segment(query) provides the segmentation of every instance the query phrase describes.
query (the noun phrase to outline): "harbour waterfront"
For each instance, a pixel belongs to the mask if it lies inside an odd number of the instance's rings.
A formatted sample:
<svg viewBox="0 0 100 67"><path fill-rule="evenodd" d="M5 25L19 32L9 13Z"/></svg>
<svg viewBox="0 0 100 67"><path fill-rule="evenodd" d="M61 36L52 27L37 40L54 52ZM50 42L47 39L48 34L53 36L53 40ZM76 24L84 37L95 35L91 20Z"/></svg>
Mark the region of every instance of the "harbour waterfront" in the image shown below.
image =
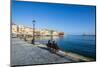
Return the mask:
<svg viewBox="0 0 100 67"><path fill-rule="evenodd" d="M54 36L53 38L57 43L60 49L64 51L68 51L66 52L70 51L68 52L73 52L84 56L94 58L95 60L96 54L96 43L95 36L93 35L85 35L87 36L81 35L68 35L66 36L67 35L59 37L58 36ZM49 36L44 36L46 37L42 36L44 37L40 36L42 37L38 38L39 39L35 41L43 44L46 44L47 42L50 38Z"/></svg>
<svg viewBox="0 0 100 67"><path fill-rule="evenodd" d="M16 66L27 65L42 64L47 64L62 63L71 63L75 62L73 63L78 62L83 62L90 61L94 61L94 59L85 57L81 55L78 55L78 54L60 50L58 52L54 53L50 51L47 47L48 46L46 46L43 44L38 44L35 42L37 44L32 45L34 44L30 44L23 40L19 38L14 38L16 37L12 38L10 39L12 39L11 50L11 66Z"/></svg>

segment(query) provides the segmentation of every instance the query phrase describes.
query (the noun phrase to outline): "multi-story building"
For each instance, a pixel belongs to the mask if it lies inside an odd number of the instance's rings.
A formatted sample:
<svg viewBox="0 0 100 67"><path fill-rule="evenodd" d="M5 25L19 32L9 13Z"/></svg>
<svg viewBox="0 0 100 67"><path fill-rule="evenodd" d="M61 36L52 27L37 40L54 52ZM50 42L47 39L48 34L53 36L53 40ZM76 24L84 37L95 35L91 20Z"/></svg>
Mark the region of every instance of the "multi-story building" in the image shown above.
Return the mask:
<svg viewBox="0 0 100 67"><path fill-rule="evenodd" d="M32 35L33 31L33 29L29 27L25 27L24 30L24 34L27 35Z"/></svg>
<svg viewBox="0 0 100 67"><path fill-rule="evenodd" d="M12 31L11 29L12 34L17 34L18 30L18 28L17 30L18 26L16 24L12 23Z"/></svg>

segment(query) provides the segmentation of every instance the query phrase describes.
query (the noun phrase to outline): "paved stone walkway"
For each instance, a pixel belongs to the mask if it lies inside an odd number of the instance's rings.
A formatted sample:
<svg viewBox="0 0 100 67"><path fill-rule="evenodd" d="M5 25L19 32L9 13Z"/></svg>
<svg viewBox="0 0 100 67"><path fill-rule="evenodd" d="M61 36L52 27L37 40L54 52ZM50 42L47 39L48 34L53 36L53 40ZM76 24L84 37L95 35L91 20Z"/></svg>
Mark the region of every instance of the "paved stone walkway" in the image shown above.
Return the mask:
<svg viewBox="0 0 100 67"><path fill-rule="evenodd" d="M12 40L11 44L12 42L11 47L11 66L18 65L24 65L37 64L41 64L56 63L71 62L73 62L69 57L65 56L59 52L56 54L53 53L49 51L46 47L36 46L35 46L24 41L19 39L20 38L12 38Z"/></svg>

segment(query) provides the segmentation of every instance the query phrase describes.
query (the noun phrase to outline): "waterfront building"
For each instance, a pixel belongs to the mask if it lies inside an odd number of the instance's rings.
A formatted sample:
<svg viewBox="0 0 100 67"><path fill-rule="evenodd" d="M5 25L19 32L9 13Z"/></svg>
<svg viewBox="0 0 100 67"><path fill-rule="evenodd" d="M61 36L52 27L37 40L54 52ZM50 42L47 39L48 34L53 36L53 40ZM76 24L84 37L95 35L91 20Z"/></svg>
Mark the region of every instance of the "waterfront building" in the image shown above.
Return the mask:
<svg viewBox="0 0 100 67"><path fill-rule="evenodd" d="M18 26L16 24L12 23L12 27L10 28L12 28L11 32L13 33L11 34L17 34L17 30L18 32L17 28Z"/></svg>

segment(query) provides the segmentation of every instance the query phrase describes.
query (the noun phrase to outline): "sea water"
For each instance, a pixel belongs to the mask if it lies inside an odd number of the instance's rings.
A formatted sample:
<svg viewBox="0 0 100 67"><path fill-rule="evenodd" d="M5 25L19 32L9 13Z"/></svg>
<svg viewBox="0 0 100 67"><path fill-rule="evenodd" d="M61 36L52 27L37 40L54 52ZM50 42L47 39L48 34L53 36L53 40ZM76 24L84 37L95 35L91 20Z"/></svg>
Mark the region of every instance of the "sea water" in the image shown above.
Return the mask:
<svg viewBox="0 0 100 67"><path fill-rule="evenodd" d="M94 35L66 35L68 36L63 36L59 37L57 36L53 37L53 41L54 39L57 43L57 44L61 50L68 52L71 52L79 54L85 56L93 58L96 58L96 40ZM37 40L41 43L46 44L49 39L50 41L50 37L46 36L40 37L40 40Z"/></svg>

